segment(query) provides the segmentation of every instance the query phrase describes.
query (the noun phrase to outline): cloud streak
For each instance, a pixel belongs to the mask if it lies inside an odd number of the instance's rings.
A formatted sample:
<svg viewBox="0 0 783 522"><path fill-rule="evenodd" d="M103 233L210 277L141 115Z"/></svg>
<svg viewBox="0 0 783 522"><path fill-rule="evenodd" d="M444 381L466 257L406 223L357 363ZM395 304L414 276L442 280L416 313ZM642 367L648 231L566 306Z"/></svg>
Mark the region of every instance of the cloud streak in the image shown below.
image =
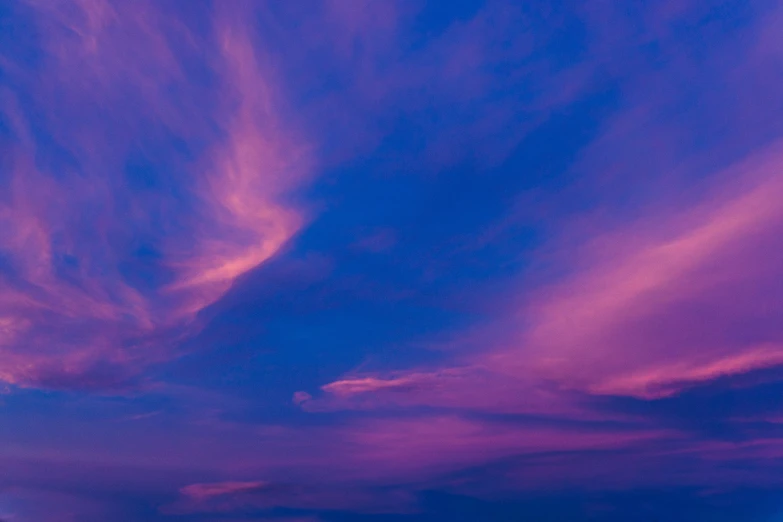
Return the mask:
<svg viewBox="0 0 783 522"><path fill-rule="evenodd" d="M593 239L594 264L542 296L529 310L534 325L517 352L523 360L517 365L501 356L500 365L529 369L559 383L596 393L654 397L674 393L681 385L781 364L780 333L775 327L774 304L765 290L780 277L772 252L778 251L783 216L776 202L783 192L780 146L775 146L771 151L733 169L720 191L730 197L709 195L703 204L665 218L655 225L639 224L626 231Z"/></svg>

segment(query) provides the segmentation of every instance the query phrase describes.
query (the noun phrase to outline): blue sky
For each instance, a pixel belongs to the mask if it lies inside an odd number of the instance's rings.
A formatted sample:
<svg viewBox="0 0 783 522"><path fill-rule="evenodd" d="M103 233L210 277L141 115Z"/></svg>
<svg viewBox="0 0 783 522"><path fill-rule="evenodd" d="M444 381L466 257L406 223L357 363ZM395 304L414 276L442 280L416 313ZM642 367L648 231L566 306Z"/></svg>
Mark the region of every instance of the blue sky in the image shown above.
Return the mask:
<svg viewBox="0 0 783 522"><path fill-rule="evenodd" d="M780 518L783 445L783 240L783 42L779 29L783 14L776 2L762 0L459 2L325 0L297 2L223 1L0 0L0 522L202 521L207 522L621 521L773 521Z"/></svg>

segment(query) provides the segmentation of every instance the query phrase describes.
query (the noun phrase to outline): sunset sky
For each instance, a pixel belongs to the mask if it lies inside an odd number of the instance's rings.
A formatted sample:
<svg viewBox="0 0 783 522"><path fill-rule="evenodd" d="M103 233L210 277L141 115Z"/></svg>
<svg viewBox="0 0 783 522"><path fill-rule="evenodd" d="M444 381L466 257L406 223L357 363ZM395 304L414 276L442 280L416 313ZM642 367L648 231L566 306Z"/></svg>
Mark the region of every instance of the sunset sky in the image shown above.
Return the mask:
<svg viewBox="0 0 783 522"><path fill-rule="evenodd" d="M0 0L0 522L783 522L783 5L774 0L320 0Z"/></svg>

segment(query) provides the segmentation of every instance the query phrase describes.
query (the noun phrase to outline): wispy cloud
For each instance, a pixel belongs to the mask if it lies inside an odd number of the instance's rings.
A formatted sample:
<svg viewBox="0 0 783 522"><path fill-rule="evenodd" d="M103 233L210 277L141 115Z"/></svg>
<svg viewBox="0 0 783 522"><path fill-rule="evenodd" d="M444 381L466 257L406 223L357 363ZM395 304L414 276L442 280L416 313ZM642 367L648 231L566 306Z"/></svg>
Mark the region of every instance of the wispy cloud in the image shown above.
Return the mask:
<svg viewBox="0 0 783 522"><path fill-rule="evenodd" d="M250 29L240 17L218 16L209 35L196 35L183 23L167 16L159 6L143 3L132 8L101 2L34 4L34 22L41 30L44 45L40 69L33 76L11 60L12 86L2 110L16 122L10 188L0 207L4 233L0 239L4 256L1 355L3 362L0 378L15 384L71 388L122 385L148 363L171 358L176 341L199 312L225 294L235 280L276 254L304 223L303 211L285 198L300 186L309 170L307 147L284 122L279 111L280 92L267 65L249 39ZM159 171L153 165L156 148L175 144L183 153ZM44 121L28 122L18 108L22 96L27 112L43 111ZM48 165L34 159L57 150L63 160ZM198 57L207 57L200 71L188 71ZM31 125L43 126L52 138L47 142ZM109 128L89 123L99 115ZM141 270L143 278L130 278ZM214 80L210 90L202 85Z"/></svg>

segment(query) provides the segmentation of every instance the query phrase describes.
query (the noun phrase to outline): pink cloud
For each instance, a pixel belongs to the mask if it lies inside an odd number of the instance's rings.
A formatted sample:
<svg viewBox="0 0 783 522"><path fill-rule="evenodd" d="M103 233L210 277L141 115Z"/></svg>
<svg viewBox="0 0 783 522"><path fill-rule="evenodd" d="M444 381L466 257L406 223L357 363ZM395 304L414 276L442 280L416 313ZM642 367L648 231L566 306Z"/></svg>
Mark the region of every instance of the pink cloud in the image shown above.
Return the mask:
<svg viewBox="0 0 783 522"><path fill-rule="evenodd" d="M336 510L345 509L371 513L404 512L409 511L413 503L413 497L408 493L400 491L370 492L356 485L344 486L340 488L318 485L257 482L222 482L207 484L193 484L180 489L182 496L177 502L162 507L161 512L171 514L208 513L229 513L249 509L269 509L277 507L285 507L299 509Z"/></svg>
<svg viewBox="0 0 783 522"><path fill-rule="evenodd" d="M216 497L246 493L259 491L269 487L269 483L258 481L238 481L234 482L203 483L193 484L183 487L180 491L184 496L197 501L204 501Z"/></svg>
<svg viewBox="0 0 783 522"><path fill-rule="evenodd" d="M349 377L327 384L321 388L326 393L300 405L305 411L320 412L346 409L369 410L388 408L399 408L434 407L481 412L534 415L540 417L577 419L586 421L609 420L629 420L629 416L591 410L585 398L576 393L569 393L543 380L535 378L521 379L517 376L499 372L481 360L463 360L464 365L439 370L402 372L386 375L363 375Z"/></svg>
<svg viewBox="0 0 783 522"><path fill-rule="evenodd" d="M774 251L779 253L783 216L778 200L783 194L783 179L779 174L783 159L778 146L720 175L723 185L718 191L710 190L702 203L651 222L638 223L617 232L594 238L583 258L587 262L562 284L543 290L525 311L532 325L517 347L499 352L496 361L498 370L522 375L531 372L567 387L603 394L621 394L651 397L674 393L681 385L781 364L783 333L775 325L776 294L767 291L781 275Z"/></svg>
<svg viewBox="0 0 783 522"><path fill-rule="evenodd" d="M298 391L293 394L292 400L295 404L300 405L312 399L312 396L308 393L304 391Z"/></svg>
<svg viewBox="0 0 783 522"><path fill-rule="evenodd" d="M196 314L225 295L235 280L273 257L304 223L304 211L287 200L304 183L310 171L308 146L279 114L281 95L266 59L251 42L245 17L216 16L214 36L197 36L177 17L167 16L163 7L143 2L131 7L97 0L74 3L33 3L42 38L42 70L31 74L6 57L14 84L23 86L32 104L44 115L38 123L73 160L58 172L33 160L46 145L38 142L12 90L4 95L0 110L12 117L17 141L13 146L14 169L8 194L0 202L0 250L10 261L14 272L0 279L0 379L23 386L102 387L125 382L148 364L172 358L177 341L197 327ZM181 158L169 165L164 182L178 187L189 201L185 209L173 199L129 187L124 170L127 157L142 142L163 139L174 135L198 151L198 158ZM152 237L160 254L156 267L162 281L149 287L125 279L122 264L127 246L139 237ZM216 75L216 89L207 90L191 79L185 69L197 58Z"/></svg>
<svg viewBox="0 0 783 522"><path fill-rule="evenodd" d="M340 396L349 396L369 392L374 392L384 390L407 390L428 383L433 383L438 381L428 378L430 376L413 374L397 378L389 378L381 379L373 377L369 377L351 378L333 382L321 387L325 391Z"/></svg>
<svg viewBox="0 0 783 522"><path fill-rule="evenodd" d="M227 93L222 98L227 138L217 145L211 158L206 163L196 185L196 194L205 207L205 221L199 223L196 248L182 252L180 244L173 247L171 266L181 273L181 278L166 290L175 292L184 289L191 300L186 309L189 313L197 312L223 295L236 278L256 267L272 256L293 236L303 223L302 212L278 201L302 181L308 166L306 145L296 142L291 131L286 130L275 108L279 103L271 83L272 71L262 69L263 60L249 38L247 28L226 16L228 20L219 24L217 38L222 61L218 69L223 73Z"/></svg>
<svg viewBox="0 0 783 522"><path fill-rule="evenodd" d="M301 509L346 509L376 513L401 513L416 510L416 492L440 480L444 474L509 458L535 458L552 453L578 455L602 451L646 452L650 444L664 440L679 441L682 435L674 431L637 429L576 429L572 426L561 427L519 424L462 418L455 415L435 415L409 418L368 419L308 432L304 438L296 434L280 435L301 448L285 451L306 451L310 456L303 459L290 458L281 460L273 457L282 451L282 437L265 438L263 445L269 456L249 454L237 457L235 472L247 477L255 472L259 476L289 476L287 480L245 480L191 484L180 489L181 499L163 508L164 513L214 513L278 507L295 507ZM547 478L547 484L568 482L569 466L558 466L558 472ZM389 489L388 484L408 483L404 490Z"/></svg>
<svg viewBox="0 0 783 522"><path fill-rule="evenodd" d="M509 320L525 326L505 330L512 333L456 363L452 369L402 372L392 375L356 375L324 385L322 390L344 402L326 401L333 407L392 404L435 405L491 411L523 411L591 417L588 411L566 392L655 398L675 394L685 386L783 364L783 337L780 294L768 291L781 281L783 222L782 148L777 145L711 178L716 186L706 189L700 201L662 215L653 211L652 216L590 237L578 253L568 252L570 275L558 283L528 293L529 299ZM319 408L317 400L307 408Z"/></svg>
<svg viewBox="0 0 783 522"><path fill-rule="evenodd" d="M505 458L540 454L553 451L576 452L589 450L630 448L649 441L678 436L674 432L635 430L625 431L601 430L590 431L565 428L519 425L473 420L451 415L437 415L420 417L371 421L345 429L345 436L353 450L352 461L364 469L359 473L370 478L376 474L387 480L391 477L416 477L421 480L448 472Z"/></svg>

